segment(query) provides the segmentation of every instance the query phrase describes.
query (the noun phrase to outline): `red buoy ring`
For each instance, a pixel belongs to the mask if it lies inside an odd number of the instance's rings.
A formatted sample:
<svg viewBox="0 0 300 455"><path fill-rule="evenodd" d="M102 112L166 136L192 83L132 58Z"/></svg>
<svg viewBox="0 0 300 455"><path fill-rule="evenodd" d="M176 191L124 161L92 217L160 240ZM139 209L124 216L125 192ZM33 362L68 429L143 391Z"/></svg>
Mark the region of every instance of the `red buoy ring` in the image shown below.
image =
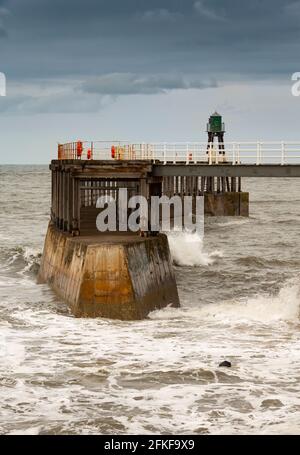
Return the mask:
<svg viewBox="0 0 300 455"><path fill-rule="evenodd" d="M82 141L77 141L77 157L80 158L81 158L83 150L83 145Z"/></svg>

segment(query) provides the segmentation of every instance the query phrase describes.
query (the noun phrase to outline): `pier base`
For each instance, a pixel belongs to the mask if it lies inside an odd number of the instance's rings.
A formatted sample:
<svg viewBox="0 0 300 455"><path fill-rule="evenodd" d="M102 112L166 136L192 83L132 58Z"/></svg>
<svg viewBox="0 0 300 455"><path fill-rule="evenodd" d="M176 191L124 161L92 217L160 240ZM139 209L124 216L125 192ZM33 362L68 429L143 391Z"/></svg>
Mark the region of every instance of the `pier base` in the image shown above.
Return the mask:
<svg viewBox="0 0 300 455"><path fill-rule="evenodd" d="M249 193L245 192L225 192L223 193L205 193L204 200L204 211L206 216L240 216L249 217Z"/></svg>
<svg viewBox="0 0 300 455"><path fill-rule="evenodd" d="M101 317L128 320L137 320L146 317L150 311L168 306L179 307L179 301L176 282L172 266L167 237L161 234L156 237L142 238L137 235L129 234L102 234L95 236L87 236L73 237L57 230L51 223L48 228L39 275L39 282L48 283L70 306L72 313L77 317Z"/></svg>

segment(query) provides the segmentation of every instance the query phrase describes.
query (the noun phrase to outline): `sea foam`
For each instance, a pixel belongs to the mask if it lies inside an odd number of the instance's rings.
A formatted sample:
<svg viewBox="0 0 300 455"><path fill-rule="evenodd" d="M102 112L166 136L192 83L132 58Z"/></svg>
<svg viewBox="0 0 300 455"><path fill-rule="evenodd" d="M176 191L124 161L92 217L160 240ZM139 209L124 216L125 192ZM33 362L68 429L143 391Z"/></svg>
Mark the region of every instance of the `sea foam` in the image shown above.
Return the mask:
<svg viewBox="0 0 300 455"><path fill-rule="evenodd" d="M216 250L210 253L204 251L202 237L197 233L179 232L177 233L169 233L168 238L172 257L174 263L179 266L207 266L213 264L217 258L221 258L223 255L222 251Z"/></svg>

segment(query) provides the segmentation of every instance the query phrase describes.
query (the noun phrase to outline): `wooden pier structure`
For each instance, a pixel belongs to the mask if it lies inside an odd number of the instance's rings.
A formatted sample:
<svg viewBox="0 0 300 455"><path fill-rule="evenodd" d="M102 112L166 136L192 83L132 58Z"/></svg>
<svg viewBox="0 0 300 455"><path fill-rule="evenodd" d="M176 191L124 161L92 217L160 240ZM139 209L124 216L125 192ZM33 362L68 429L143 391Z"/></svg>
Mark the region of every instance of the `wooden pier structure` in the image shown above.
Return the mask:
<svg viewBox="0 0 300 455"><path fill-rule="evenodd" d="M126 188L128 192L128 197L142 195L148 200L153 196L160 196L165 195L169 197L177 195L181 197L188 196L205 196L205 211L207 215L231 216L248 216L248 194L241 191L241 177L226 175L222 176L206 175L207 165L188 165L189 175L184 171L186 167L179 164L168 165L162 166L149 160L53 160L50 166L52 182L51 217L52 222L59 230L77 235L90 233L94 235L96 228L96 218L99 211L96 207L98 198L102 196L113 197L118 202L120 188ZM190 174L193 167L196 172ZM218 169L224 167L219 165Z"/></svg>
<svg viewBox="0 0 300 455"><path fill-rule="evenodd" d="M132 320L146 317L151 311L168 306L179 307L179 299L167 236L158 232L150 232L146 238L131 232L98 232L96 221L99 212L97 202L100 197L113 198L118 206L120 190L126 188L129 196L144 196L148 201L153 196L193 196L204 196L204 213L211 216L248 216L249 194L242 191L242 177L300 177L300 147L292 143L244 145L235 143L224 146L224 142L220 145L191 143L182 144L127 144L120 142L98 144L78 142L58 146L58 158L53 160L50 166L52 182L51 205L51 217L46 238L38 281L47 283L69 304L74 315L80 317L103 317Z"/></svg>

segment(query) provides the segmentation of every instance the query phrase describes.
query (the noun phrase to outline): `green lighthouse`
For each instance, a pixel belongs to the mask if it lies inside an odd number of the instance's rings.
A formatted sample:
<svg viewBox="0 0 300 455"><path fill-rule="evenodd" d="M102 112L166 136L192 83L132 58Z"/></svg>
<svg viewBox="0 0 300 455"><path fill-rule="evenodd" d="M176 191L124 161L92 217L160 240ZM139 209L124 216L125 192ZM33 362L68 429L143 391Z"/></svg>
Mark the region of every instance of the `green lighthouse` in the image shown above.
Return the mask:
<svg viewBox="0 0 300 455"><path fill-rule="evenodd" d="M219 154L225 155L224 138L225 129L225 125L222 120L222 116L217 112L214 112L209 118L207 126L208 140L208 149L213 146L214 138L216 137L218 138L219 148Z"/></svg>

